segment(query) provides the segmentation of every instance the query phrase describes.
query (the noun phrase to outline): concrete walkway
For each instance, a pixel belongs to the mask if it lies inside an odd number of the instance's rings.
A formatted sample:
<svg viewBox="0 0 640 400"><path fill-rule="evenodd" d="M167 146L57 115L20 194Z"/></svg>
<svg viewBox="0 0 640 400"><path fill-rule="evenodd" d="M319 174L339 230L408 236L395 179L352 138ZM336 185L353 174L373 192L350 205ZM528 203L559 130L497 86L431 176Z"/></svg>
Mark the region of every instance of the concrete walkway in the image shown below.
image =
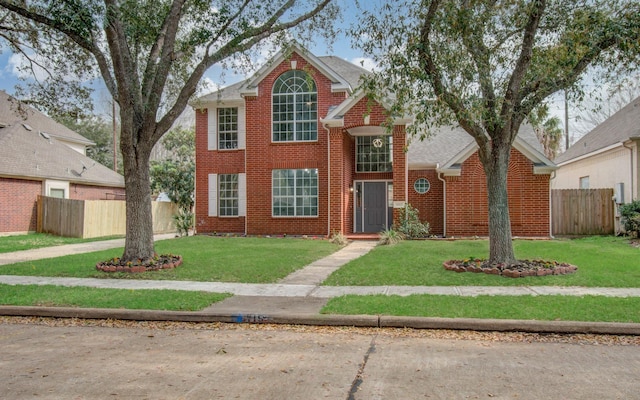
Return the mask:
<svg viewBox="0 0 640 400"><path fill-rule="evenodd" d="M330 298L346 295L393 295L406 296L414 294L427 294L461 296L498 295L514 296L533 295L558 295L573 296L596 295L614 297L640 297L640 288L614 288L535 286L507 286L503 287L479 286L319 286L329 275L346 263L367 253L377 244L372 241L354 241L344 248L297 271L273 284L260 284L182 281L39 277L25 276L0 275L0 283L14 285L52 285L72 287L86 287L128 289L163 289L228 293L235 295L203 310L198 314L225 315L318 315L321 309ZM11 253L0 254L0 265L11 263L119 247L124 246L124 238L106 241L69 245ZM160 235L155 240L170 238L174 235ZM7 311L7 307L0 307L0 314ZM633 324L635 329L640 332L640 324Z"/></svg>

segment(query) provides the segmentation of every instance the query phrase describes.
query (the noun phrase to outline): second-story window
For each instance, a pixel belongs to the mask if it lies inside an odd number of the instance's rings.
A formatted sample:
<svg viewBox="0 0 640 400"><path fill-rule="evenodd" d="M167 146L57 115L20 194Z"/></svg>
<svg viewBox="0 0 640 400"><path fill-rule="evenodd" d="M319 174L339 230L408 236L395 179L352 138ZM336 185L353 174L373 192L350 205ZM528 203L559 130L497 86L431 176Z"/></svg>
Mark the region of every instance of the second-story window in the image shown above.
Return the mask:
<svg viewBox="0 0 640 400"><path fill-rule="evenodd" d="M272 108L273 142L296 141L317 141L317 91L315 83L309 74L299 70L289 70L276 79L273 87Z"/></svg>
<svg viewBox="0 0 640 400"><path fill-rule="evenodd" d="M234 107L232 108L218 108L218 149L222 150L233 149L238 149L238 108Z"/></svg>

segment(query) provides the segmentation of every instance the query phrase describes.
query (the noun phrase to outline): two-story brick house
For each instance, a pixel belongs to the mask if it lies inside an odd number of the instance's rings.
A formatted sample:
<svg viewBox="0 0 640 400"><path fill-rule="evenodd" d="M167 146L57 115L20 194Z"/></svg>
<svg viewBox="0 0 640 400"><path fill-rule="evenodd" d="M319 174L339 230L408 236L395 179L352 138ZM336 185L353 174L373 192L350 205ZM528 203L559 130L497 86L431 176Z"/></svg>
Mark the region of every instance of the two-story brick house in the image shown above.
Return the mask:
<svg viewBox="0 0 640 400"><path fill-rule="evenodd" d="M252 235L317 235L377 233L391 226L401 207L408 203L417 208L422 219L430 222L432 234L448 236L484 236L488 235L486 182L473 139L460 129L443 128L426 141L408 141L405 128L413 121L409 118L394 118L392 132L383 126L388 114L383 105L373 102L356 90L360 76L368 71L336 57L317 57L294 45L288 52L279 53L251 78L200 98L193 105L196 110L196 232L201 233L236 233ZM550 236L549 179L555 167L543 154L531 130L520 134L514 145L509 175L509 192L513 234L517 236Z"/></svg>

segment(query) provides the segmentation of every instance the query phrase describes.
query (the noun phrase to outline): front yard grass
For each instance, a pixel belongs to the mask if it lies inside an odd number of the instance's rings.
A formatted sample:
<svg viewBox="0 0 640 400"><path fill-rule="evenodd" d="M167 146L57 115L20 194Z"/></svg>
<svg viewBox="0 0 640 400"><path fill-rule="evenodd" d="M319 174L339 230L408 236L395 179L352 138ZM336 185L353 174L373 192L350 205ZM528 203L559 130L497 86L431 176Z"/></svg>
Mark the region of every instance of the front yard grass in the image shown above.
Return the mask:
<svg viewBox="0 0 640 400"><path fill-rule="evenodd" d="M122 255L123 249L114 249L41 260L32 261L0 266L0 275L48 276L55 277L80 277L168 280L214 281L246 283L272 283L316 260L337 251L339 247L326 240L316 240L285 238L237 238L202 236L193 236L160 241L155 243L157 254L178 254L183 256L183 264L175 269L137 274L121 273L108 273L96 271L95 263Z"/></svg>
<svg viewBox="0 0 640 400"><path fill-rule="evenodd" d="M457 273L445 270L442 265L444 260L488 257L488 240L449 240L404 241L390 246L378 246L366 255L350 262L331 275L323 284L330 286L372 286L389 285L412 286L573 286L600 287L640 287L640 249L629 245L628 239L608 236L576 239L540 240L514 240L515 256L520 259L534 259L555 260L572 264L578 266L578 272L569 275L537 277L513 278L477 273Z"/></svg>
<svg viewBox="0 0 640 400"><path fill-rule="evenodd" d="M232 295L228 294L167 290L142 290L112 289L81 287L64 287L48 285L16 285L18 286L0 284L0 305L28 306L67 307L94 308L163 310L184 311L198 311Z"/></svg>
<svg viewBox="0 0 640 400"><path fill-rule="evenodd" d="M487 296L468 297L435 295L385 296L381 295L369 296L348 295L330 300L322 310L324 314L413 316L422 317L500 319L580 321L640 323L640 298L620 298L597 296Z"/></svg>
<svg viewBox="0 0 640 400"><path fill-rule="evenodd" d="M44 233L30 233L28 234L20 235L0 236L0 253L5 253L32 249L70 244L89 242L94 241L114 239L124 237L122 236L113 236L87 239L62 237Z"/></svg>

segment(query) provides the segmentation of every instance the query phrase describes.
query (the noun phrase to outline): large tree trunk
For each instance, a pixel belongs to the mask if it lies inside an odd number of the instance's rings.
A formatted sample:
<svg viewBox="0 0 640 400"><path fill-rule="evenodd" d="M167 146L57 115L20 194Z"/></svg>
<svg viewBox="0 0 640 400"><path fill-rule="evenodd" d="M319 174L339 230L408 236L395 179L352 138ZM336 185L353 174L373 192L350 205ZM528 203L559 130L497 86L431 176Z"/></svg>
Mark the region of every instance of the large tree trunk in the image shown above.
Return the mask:
<svg viewBox="0 0 640 400"><path fill-rule="evenodd" d="M490 253L489 260L492 263L498 263L511 264L516 261L513 249L512 236L508 203L507 180L507 176L511 147L509 143L494 144L492 151L492 155L485 164L484 167L487 178L487 189L488 193Z"/></svg>
<svg viewBox="0 0 640 400"><path fill-rule="evenodd" d="M151 148L148 144L138 143L137 146L122 144L121 149L123 156L123 161L126 192L126 236L124 253L122 257L123 261L147 260L153 257L155 253L154 245L149 167Z"/></svg>

